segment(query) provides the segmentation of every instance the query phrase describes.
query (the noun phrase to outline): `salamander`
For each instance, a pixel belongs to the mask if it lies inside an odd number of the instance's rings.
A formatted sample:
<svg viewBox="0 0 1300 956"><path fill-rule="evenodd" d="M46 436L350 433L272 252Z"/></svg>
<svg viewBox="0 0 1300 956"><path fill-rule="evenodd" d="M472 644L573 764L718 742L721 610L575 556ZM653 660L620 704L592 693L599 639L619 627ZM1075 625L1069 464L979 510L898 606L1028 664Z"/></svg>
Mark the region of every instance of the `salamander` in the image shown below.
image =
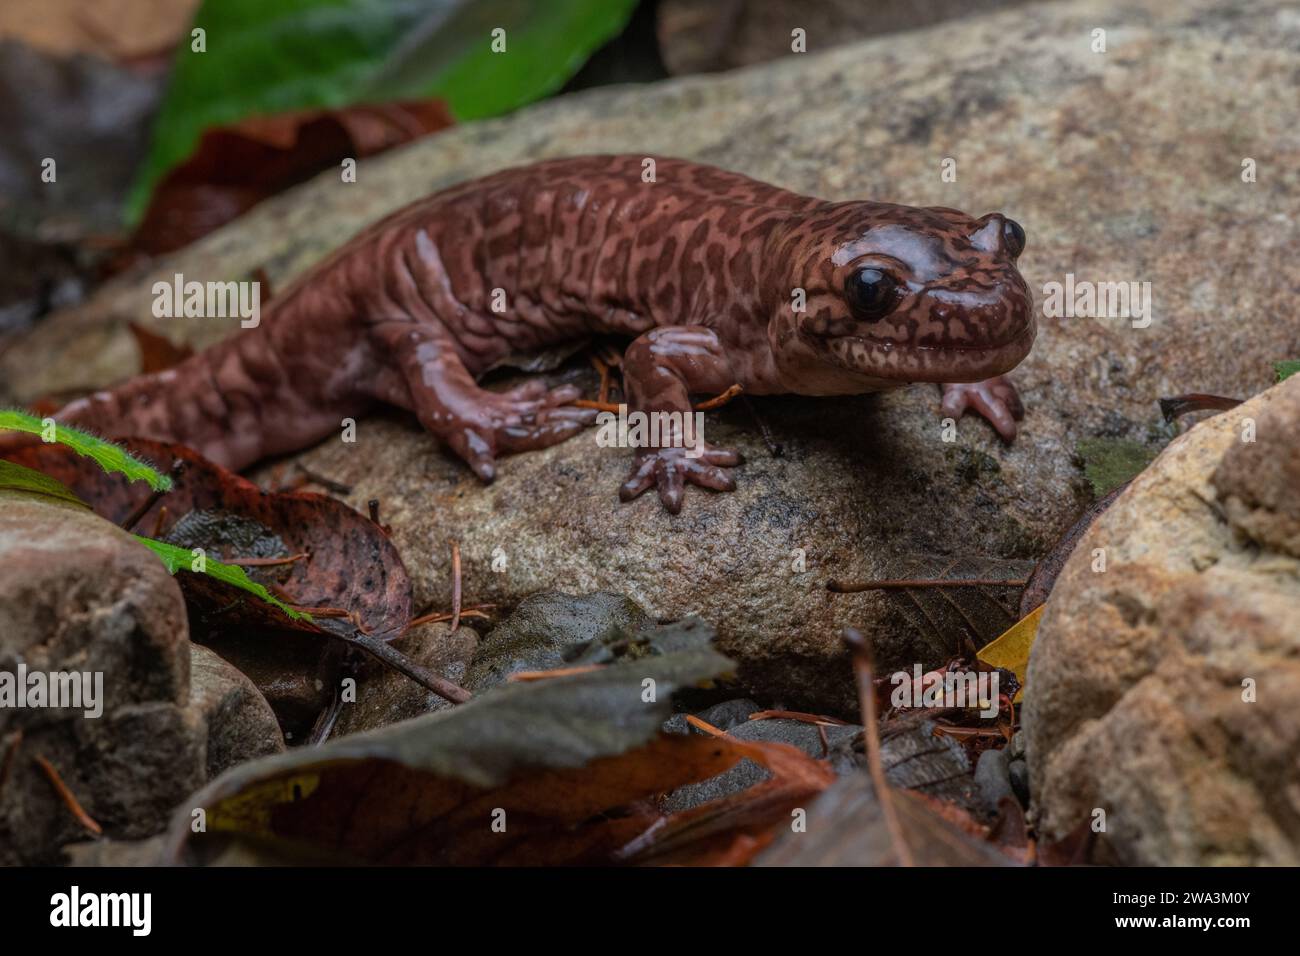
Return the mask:
<svg viewBox="0 0 1300 956"><path fill-rule="evenodd" d="M973 408L1010 442L1024 412L1014 387L1003 376L1027 355L1035 335L1030 292L1015 264L1025 245L1024 229L998 212L975 218L953 209L863 201L829 202L787 191L719 168L675 159L624 155L557 159L510 169L428 195L362 231L268 303L256 328L246 329L170 368L68 404L55 418L115 436L134 435L179 442L232 469L314 444L378 402L406 408L485 482L494 480L497 456L546 447L570 438L592 423L596 411L572 405L580 393L573 385L547 389L538 379L501 393L479 387L479 377L511 358L600 334L627 337L623 368L628 407L635 411L688 413L692 395L720 393L737 384L748 394L853 395L919 382L943 383L942 413L955 418ZM733 490L736 452L709 446L639 448L619 496L626 502L653 487L670 513L679 512L687 483L718 491Z"/></svg>

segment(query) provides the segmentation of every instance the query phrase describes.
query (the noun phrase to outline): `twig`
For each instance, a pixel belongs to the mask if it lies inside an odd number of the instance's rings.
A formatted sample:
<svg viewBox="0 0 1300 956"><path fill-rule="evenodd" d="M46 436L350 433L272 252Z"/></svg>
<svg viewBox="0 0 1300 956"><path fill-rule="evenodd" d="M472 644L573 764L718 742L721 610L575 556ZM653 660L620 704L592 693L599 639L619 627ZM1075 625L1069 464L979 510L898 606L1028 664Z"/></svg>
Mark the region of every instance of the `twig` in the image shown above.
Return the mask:
<svg viewBox="0 0 1300 956"><path fill-rule="evenodd" d="M697 411L706 411L713 410L727 404L734 398L743 392L743 387L738 383L732 385L720 394L710 399L694 404L693 408Z"/></svg>
<svg viewBox="0 0 1300 956"><path fill-rule="evenodd" d="M608 403L610 379L610 371L609 366L596 355L592 353L590 360L600 376L600 382L598 390L597 402L603 404Z"/></svg>
<svg viewBox="0 0 1300 956"><path fill-rule="evenodd" d="M461 556L458 542L454 538L451 542L452 582L452 603L450 628L453 632L459 627L461 615L462 589Z"/></svg>
<svg viewBox="0 0 1300 956"><path fill-rule="evenodd" d="M1159 405L1166 422L1171 422L1182 415L1191 412L1209 410L1221 411L1231 409L1241 404L1243 400L1201 393L1189 393L1189 394L1159 399Z"/></svg>
<svg viewBox="0 0 1300 956"><path fill-rule="evenodd" d="M729 735L726 732L694 715L688 714L684 716L687 723L703 732L716 737L725 737Z"/></svg>
<svg viewBox="0 0 1300 956"><path fill-rule="evenodd" d="M96 836L102 836L102 827L85 811L51 764L42 756L36 755L32 758L41 767L57 793L80 824L87 830Z"/></svg>
<svg viewBox="0 0 1300 956"><path fill-rule="evenodd" d="M598 401L582 399L577 399L570 403L573 407L591 409L614 413L618 413L621 406L617 404L606 401Z"/></svg>
<svg viewBox="0 0 1300 956"><path fill-rule="evenodd" d="M284 557L246 558L234 558L224 559L222 563L244 567L268 567L293 563L309 558L307 551Z"/></svg>
<svg viewBox="0 0 1300 956"><path fill-rule="evenodd" d="M548 670L515 672L509 676L509 681L528 682L569 676L601 670L605 665L587 665L581 666Z"/></svg>
<svg viewBox="0 0 1300 956"><path fill-rule="evenodd" d="M453 615L449 612L434 612L413 619L405 626L407 631L423 624L450 621ZM485 609L495 608L496 604L481 604L463 608L460 615L461 619L472 618L487 620L491 620L491 615L487 613Z"/></svg>
<svg viewBox="0 0 1300 956"><path fill-rule="evenodd" d="M896 848L901 866L911 867L915 864L893 804L892 791L885 778L881 753L874 695L873 668L869 643L862 633L854 628L844 628L843 639L852 656L862 718L870 772L879 803Z"/></svg>
<svg viewBox="0 0 1300 956"><path fill-rule="evenodd" d="M368 500L368 510L370 519L375 525L380 525L380 500L373 498Z"/></svg>
<svg viewBox="0 0 1300 956"><path fill-rule="evenodd" d="M319 474L300 463L296 463L295 467L312 483L316 484L335 494L342 495L351 495L352 487Z"/></svg>
<svg viewBox="0 0 1300 956"><path fill-rule="evenodd" d="M160 537L161 531L164 523L168 515L168 509L165 504L158 510L153 528L150 536L156 539Z"/></svg>
<svg viewBox="0 0 1300 956"><path fill-rule="evenodd" d="M331 635L354 645L387 665L392 667L422 686L455 704L466 703L473 695L467 690L440 676L411 660L388 643L358 631L351 635Z"/></svg>
<svg viewBox="0 0 1300 956"><path fill-rule="evenodd" d="M826 583L827 590L834 593L855 593L876 590L918 588L975 587L1022 587L1029 583L1027 579L885 579L873 581L849 583L831 580Z"/></svg>
<svg viewBox="0 0 1300 956"><path fill-rule="evenodd" d="M833 717L816 715L802 712L783 710L763 710L749 715L749 721L769 719L789 719L821 725L840 726L848 726L847 722Z"/></svg>
<svg viewBox="0 0 1300 956"><path fill-rule="evenodd" d="M694 411L708 411L721 407L743 392L743 387L736 383L720 394L692 405ZM614 413L618 413L623 406L603 399L595 400L578 399L569 404L575 407L590 409Z"/></svg>

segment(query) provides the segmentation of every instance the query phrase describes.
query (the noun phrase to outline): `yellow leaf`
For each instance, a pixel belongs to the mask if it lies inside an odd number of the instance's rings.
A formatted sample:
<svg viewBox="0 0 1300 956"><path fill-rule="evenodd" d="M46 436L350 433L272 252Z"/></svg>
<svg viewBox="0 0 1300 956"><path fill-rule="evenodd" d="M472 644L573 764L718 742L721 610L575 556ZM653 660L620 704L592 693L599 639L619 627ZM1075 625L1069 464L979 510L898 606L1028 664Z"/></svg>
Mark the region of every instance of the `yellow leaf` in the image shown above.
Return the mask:
<svg viewBox="0 0 1300 956"><path fill-rule="evenodd" d="M1040 605L979 651L978 659L992 666L1004 668L1014 672L1021 686L1014 699L1017 704L1021 702L1026 678L1028 661L1045 605Z"/></svg>

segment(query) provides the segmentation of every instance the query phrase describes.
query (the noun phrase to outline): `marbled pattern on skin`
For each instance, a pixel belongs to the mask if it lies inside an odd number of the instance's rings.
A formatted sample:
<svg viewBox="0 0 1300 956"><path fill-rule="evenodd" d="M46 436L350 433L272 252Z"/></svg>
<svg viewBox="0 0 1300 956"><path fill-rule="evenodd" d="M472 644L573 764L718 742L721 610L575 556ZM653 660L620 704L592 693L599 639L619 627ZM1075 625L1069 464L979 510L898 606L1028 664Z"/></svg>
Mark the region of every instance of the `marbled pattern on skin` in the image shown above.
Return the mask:
<svg viewBox="0 0 1300 956"><path fill-rule="evenodd" d="M502 394L482 390L476 379L509 358L600 333L629 337L623 372L630 406L637 411L687 412L692 394L718 393L737 383L751 394L852 395L922 381L960 384L945 386L944 414L976 408L1010 441L1022 410L1014 389L1001 376L1027 355L1035 333L1030 292L1016 268L1024 232L997 213L976 219L952 209L910 207L864 201L832 203L788 192L714 167L657 157L654 182L643 180L644 157L628 155L552 160L497 173L414 202L359 234L269 303L260 323L168 370L70 404L57 417L114 435L137 435L185 443L232 469L314 444L377 401L409 409L486 482L495 476L495 456L553 445L583 430L596 413L571 406L577 390L533 382ZM738 455L711 447L695 459L679 448L639 448L631 476L619 492L625 501L654 486L670 512L680 511L685 483L729 491ZM794 310L800 289L806 308Z"/></svg>

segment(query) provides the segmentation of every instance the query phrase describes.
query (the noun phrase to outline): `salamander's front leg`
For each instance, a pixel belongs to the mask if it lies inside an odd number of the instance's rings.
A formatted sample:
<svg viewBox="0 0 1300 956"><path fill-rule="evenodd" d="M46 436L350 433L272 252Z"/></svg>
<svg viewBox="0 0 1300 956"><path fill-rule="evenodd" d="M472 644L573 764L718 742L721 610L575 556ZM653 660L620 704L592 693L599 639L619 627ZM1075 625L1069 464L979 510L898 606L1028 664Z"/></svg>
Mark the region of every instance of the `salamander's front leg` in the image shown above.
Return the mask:
<svg viewBox="0 0 1300 956"><path fill-rule="evenodd" d="M719 393L736 383L716 333L702 325L654 328L634 341L625 354L623 373L632 412L680 413L681 419L692 414L691 393ZM684 447L681 434L672 435L666 443L661 433L659 446L639 448L629 479L620 487L620 499L628 502L654 485L665 508L675 515L681 510L686 482L718 491L734 491L734 478L724 469L741 463L739 453L709 446L698 434L696 447Z"/></svg>
<svg viewBox="0 0 1300 956"><path fill-rule="evenodd" d="M495 456L548 447L575 435L594 421L597 411L568 406L582 394L575 385L548 390L543 382L537 379L503 393L480 389L446 336L437 329L411 322L393 322L377 325L373 333L381 352L387 356L397 374L389 377L391 386L377 397L414 411L423 426L464 460L482 481L491 482L495 476Z"/></svg>
<svg viewBox="0 0 1300 956"><path fill-rule="evenodd" d="M1013 441L1017 433L1016 422L1024 417L1024 408L1015 386L1004 375L973 383L942 384L942 414L957 420L971 407L988 420L1003 439L1008 442Z"/></svg>

